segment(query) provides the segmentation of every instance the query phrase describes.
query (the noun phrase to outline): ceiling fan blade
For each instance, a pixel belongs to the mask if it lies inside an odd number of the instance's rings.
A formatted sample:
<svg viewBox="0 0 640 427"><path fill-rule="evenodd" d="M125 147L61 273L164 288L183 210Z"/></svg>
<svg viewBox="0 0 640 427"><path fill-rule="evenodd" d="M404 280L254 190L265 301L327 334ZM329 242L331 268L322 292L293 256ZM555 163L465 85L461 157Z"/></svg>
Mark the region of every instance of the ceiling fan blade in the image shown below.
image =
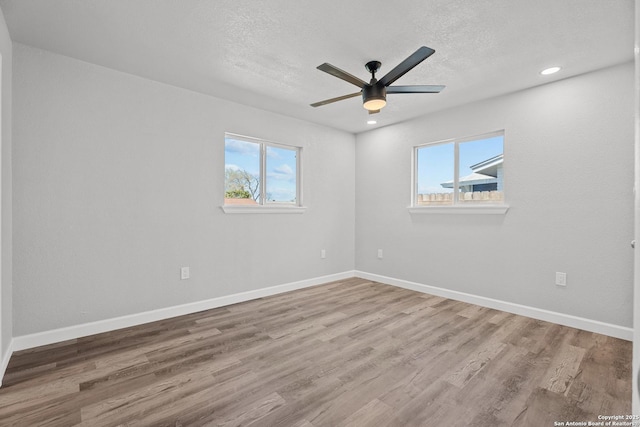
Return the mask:
<svg viewBox="0 0 640 427"><path fill-rule="evenodd" d="M387 94L408 93L438 93L442 91L445 87L444 85L414 85L410 86L391 86L387 88L386 92Z"/></svg>
<svg viewBox="0 0 640 427"><path fill-rule="evenodd" d="M313 107L317 107L335 102L354 97L362 95L361 94L361 92L357 92L351 94L345 95L338 97L329 99L311 104L309 104Z"/></svg>
<svg viewBox="0 0 640 427"><path fill-rule="evenodd" d="M406 73L430 56L436 51L425 46L423 46L399 64L382 78L378 82L385 86L388 86L401 77Z"/></svg>
<svg viewBox="0 0 640 427"><path fill-rule="evenodd" d="M363 88L367 83L359 78L348 73L328 63L324 63L316 68L341 79L353 84L359 88Z"/></svg>

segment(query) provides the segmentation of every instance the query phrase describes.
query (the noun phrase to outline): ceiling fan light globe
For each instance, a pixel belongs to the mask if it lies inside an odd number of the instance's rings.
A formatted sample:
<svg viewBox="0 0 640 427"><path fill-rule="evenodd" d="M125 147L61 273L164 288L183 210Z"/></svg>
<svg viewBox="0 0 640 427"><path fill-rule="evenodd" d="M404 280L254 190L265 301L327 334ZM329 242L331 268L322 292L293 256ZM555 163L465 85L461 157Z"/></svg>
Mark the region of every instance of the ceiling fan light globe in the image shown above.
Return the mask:
<svg viewBox="0 0 640 427"><path fill-rule="evenodd" d="M385 106L387 101L383 98L378 98L376 99L368 99L368 100L364 102L363 106L366 110L373 111L379 110Z"/></svg>

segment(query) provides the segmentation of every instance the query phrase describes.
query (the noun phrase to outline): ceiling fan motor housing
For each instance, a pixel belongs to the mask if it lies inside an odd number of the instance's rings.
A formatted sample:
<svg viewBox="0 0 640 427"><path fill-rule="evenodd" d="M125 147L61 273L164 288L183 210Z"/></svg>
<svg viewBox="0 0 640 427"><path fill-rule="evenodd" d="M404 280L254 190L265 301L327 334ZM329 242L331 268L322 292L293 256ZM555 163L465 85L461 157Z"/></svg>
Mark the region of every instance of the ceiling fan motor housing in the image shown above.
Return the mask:
<svg viewBox="0 0 640 427"><path fill-rule="evenodd" d="M363 104L364 108L371 111L374 110L378 110L383 107L386 103L386 86L379 84L375 83L373 84L365 85L362 90Z"/></svg>

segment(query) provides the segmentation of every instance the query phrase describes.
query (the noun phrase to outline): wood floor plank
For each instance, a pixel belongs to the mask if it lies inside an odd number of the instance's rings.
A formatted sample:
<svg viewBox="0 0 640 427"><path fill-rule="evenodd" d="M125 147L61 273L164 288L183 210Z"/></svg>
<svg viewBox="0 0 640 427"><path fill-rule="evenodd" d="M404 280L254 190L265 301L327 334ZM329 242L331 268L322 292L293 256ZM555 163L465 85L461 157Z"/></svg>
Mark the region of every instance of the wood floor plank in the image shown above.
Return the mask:
<svg viewBox="0 0 640 427"><path fill-rule="evenodd" d="M566 392L579 370L580 364L584 355L585 349L572 346L567 346L561 350L556 362L551 366L548 375L542 381L543 387L551 391L563 394Z"/></svg>
<svg viewBox="0 0 640 427"><path fill-rule="evenodd" d="M486 366L494 358L501 352L504 350L507 345L499 342L494 342L489 345L485 345L476 352L462 362L460 368L453 368L454 372L445 380L460 388L462 388Z"/></svg>
<svg viewBox="0 0 640 427"><path fill-rule="evenodd" d="M375 425L383 425L389 422L393 416L393 408L377 399L374 399L355 412L350 415L337 425L347 427L357 427Z"/></svg>
<svg viewBox="0 0 640 427"><path fill-rule="evenodd" d="M556 422L562 422L571 421L578 422L597 421L597 415L584 411L569 398L544 388L536 388L531 394L520 416L511 424L515 427L541 425L541 426L552 425Z"/></svg>
<svg viewBox="0 0 640 427"><path fill-rule="evenodd" d="M215 384L212 373L230 366L236 365L241 362L233 358L226 358L206 365L200 369L195 370L158 381L151 386L135 390L131 392L122 394L101 402L83 407L81 411L83 423L87 425L104 424L108 422L122 422L134 417L145 414L179 398L191 394L195 390L207 389Z"/></svg>
<svg viewBox="0 0 640 427"><path fill-rule="evenodd" d="M526 426L553 425L554 421L596 421L597 414L622 414L631 412L631 343L609 337L357 278L351 278L256 300L15 353L11 359L0 392L0 426L209 426L213 425L310 427L337 426Z"/></svg>

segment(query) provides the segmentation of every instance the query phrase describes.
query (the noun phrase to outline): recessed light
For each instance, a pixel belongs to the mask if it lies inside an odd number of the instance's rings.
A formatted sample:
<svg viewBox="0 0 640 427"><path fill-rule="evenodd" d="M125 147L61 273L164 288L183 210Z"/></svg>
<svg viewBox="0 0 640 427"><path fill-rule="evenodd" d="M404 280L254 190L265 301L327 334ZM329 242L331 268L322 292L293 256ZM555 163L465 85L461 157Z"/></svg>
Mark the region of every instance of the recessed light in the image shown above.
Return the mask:
<svg viewBox="0 0 640 427"><path fill-rule="evenodd" d="M367 124L372 125L377 124L377 121L375 120L369 120L368 119Z"/></svg>
<svg viewBox="0 0 640 427"><path fill-rule="evenodd" d="M557 66L555 66L553 67L547 68L540 72L540 74L544 75L548 75L553 74L559 71L560 71L561 68Z"/></svg>

